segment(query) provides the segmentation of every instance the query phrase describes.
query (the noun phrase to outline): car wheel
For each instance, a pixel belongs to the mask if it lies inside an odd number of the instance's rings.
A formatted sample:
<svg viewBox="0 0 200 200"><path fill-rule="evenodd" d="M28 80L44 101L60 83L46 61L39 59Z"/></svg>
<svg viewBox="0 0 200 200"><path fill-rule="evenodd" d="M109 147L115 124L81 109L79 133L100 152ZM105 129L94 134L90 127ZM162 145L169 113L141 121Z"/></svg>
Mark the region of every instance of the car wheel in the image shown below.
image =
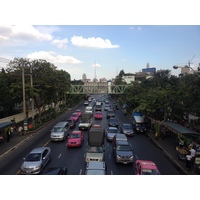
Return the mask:
<svg viewBox="0 0 200 200"><path fill-rule="evenodd" d="M43 165L41 166L40 175L42 173L44 169Z"/></svg>

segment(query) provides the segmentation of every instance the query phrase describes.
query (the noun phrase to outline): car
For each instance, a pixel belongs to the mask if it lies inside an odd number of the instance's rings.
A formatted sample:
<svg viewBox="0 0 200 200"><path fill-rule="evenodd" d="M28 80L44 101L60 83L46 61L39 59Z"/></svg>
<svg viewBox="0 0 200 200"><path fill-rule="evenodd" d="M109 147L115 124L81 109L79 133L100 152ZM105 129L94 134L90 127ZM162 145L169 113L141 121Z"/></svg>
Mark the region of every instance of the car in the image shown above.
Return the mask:
<svg viewBox="0 0 200 200"><path fill-rule="evenodd" d="M109 100L106 99L105 102L105 104L109 104Z"/></svg>
<svg viewBox="0 0 200 200"><path fill-rule="evenodd" d="M28 157L24 158L24 161L21 166L21 174L25 174L29 175L34 174L41 174L44 169L44 168L51 159L51 148L49 147L39 147L34 149L26 156Z"/></svg>
<svg viewBox="0 0 200 200"><path fill-rule="evenodd" d="M70 119L72 119L76 121L74 122L78 122L79 118L79 115L78 114L74 112L75 113L72 113L71 117L70 115Z"/></svg>
<svg viewBox="0 0 200 200"><path fill-rule="evenodd" d="M106 175L107 173L107 167L105 162L103 161L90 161L86 163L86 166L85 175Z"/></svg>
<svg viewBox="0 0 200 200"><path fill-rule="evenodd" d="M160 175L160 172L157 167L155 163L156 162L154 162L150 160L136 160L135 163L135 174L138 175Z"/></svg>
<svg viewBox="0 0 200 200"><path fill-rule="evenodd" d="M88 106L89 104L88 100L87 102L86 100L84 103L84 106Z"/></svg>
<svg viewBox="0 0 200 200"><path fill-rule="evenodd" d="M85 113L88 113L93 114L93 107L91 106L87 106L85 109Z"/></svg>
<svg viewBox="0 0 200 200"><path fill-rule="evenodd" d="M102 109L102 105L100 105L96 104L95 109L95 111L101 111Z"/></svg>
<svg viewBox="0 0 200 200"><path fill-rule="evenodd" d="M80 118L82 115L82 111L79 109L78 109L74 112L77 113L79 116Z"/></svg>
<svg viewBox="0 0 200 200"><path fill-rule="evenodd" d="M79 130L75 130L77 131L73 131L69 134L68 139L66 146L69 147L78 147L82 146L82 145L84 138L84 132Z"/></svg>
<svg viewBox="0 0 200 200"><path fill-rule="evenodd" d="M134 162L133 148L132 148L131 144L127 141L116 141L115 146L113 149L113 153L115 160L116 163L131 164L135 163Z"/></svg>
<svg viewBox="0 0 200 200"><path fill-rule="evenodd" d="M109 105L105 105L104 110L106 111L111 110L111 106Z"/></svg>
<svg viewBox="0 0 200 200"><path fill-rule="evenodd" d="M115 118L112 117L108 119L108 126L114 127L118 127L118 120Z"/></svg>
<svg viewBox="0 0 200 200"><path fill-rule="evenodd" d="M97 119L102 119L103 115L102 116L102 112L98 111L94 114L94 118Z"/></svg>
<svg viewBox="0 0 200 200"><path fill-rule="evenodd" d="M113 141L112 144L114 150L115 146L115 145L117 141L128 141L128 139L126 135L119 133L120 134L115 134L115 136L113 137Z"/></svg>
<svg viewBox="0 0 200 200"><path fill-rule="evenodd" d="M69 126L68 122L58 122L52 129L50 135L50 140L53 141L65 141L66 138L69 132Z"/></svg>
<svg viewBox="0 0 200 200"><path fill-rule="evenodd" d="M67 167L51 167L46 170L45 171L43 174L44 175L67 175L68 171L67 172Z"/></svg>
<svg viewBox="0 0 200 200"><path fill-rule="evenodd" d="M68 119L67 121L71 130L72 129L76 126L76 121L73 119Z"/></svg>
<svg viewBox="0 0 200 200"><path fill-rule="evenodd" d="M133 124L133 127L136 133L145 133L147 129L146 128L144 123L135 123L137 124Z"/></svg>
<svg viewBox="0 0 200 200"><path fill-rule="evenodd" d="M108 120L110 117L115 117L115 112L112 110L108 110L106 115L107 117Z"/></svg>
<svg viewBox="0 0 200 200"><path fill-rule="evenodd" d="M128 123L123 123L120 127L120 131L124 134L128 136L134 136L134 131L132 125Z"/></svg>
<svg viewBox="0 0 200 200"><path fill-rule="evenodd" d="M105 134L108 141L113 141L114 136L116 135L114 134L119 134L120 133L118 129L119 128L113 127L109 127L105 130Z"/></svg>

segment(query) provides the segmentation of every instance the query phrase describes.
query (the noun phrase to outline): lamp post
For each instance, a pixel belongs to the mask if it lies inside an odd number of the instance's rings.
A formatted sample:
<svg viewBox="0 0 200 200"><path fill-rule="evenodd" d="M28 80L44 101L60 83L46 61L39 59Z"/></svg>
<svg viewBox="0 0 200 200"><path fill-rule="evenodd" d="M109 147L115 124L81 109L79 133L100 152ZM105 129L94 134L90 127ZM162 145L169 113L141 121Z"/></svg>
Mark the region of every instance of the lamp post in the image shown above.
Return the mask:
<svg viewBox="0 0 200 200"><path fill-rule="evenodd" d="M188 60L188 65L183 66L179 66L175 65L173 67L174 69L183 68L187 68L191 69L200 79L200 75L189 65L193 64L191 62L194 57L193 55L193 57L189 62ZM199 72L199 68L198 66L198 70Z"/></svg>

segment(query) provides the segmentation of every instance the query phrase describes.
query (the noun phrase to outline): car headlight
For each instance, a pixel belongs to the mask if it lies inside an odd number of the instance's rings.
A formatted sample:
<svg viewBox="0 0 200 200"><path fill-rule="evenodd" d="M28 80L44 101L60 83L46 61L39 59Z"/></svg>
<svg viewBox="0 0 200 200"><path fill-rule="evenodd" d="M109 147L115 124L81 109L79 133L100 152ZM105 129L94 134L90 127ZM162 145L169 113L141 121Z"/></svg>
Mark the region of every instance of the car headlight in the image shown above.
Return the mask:
<svg viewBox="0 0 200 200"><path fill-rule="evenodd" d="M133 154L131 157L130 155L130 159L133 159Z"/></svg>
<svg viewBox="0 0 200 200"><path fill-rule="evenodd" d="M34 169L36 169L36 170L40 168L40 166L35 166Z"/></svg>
<svg viewBox="0 0 200 200"><path fill-rule="evenodd" d="M116 157L117 159L121 159L121 156L117 155Z"/></svg>

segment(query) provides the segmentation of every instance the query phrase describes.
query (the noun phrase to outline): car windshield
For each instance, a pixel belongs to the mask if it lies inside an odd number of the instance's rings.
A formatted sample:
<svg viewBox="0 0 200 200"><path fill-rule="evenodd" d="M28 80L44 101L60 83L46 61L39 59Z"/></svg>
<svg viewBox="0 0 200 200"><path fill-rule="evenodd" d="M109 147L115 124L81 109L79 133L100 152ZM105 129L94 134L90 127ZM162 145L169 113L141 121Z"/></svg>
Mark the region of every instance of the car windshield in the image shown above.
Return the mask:
<svg viewBox="0 0 200 200"><path fill-rule="evenodd" d="M73 138L80 138L80 134L76 133L78 134L70 134L70 136L68 137Z"/></svg>
<svg viewBox="0 0 200 200"><path fill-rule="evenodd" d="M110 114L114 114L114 111L109 111L106 113Z"/></svg>
<svg viewBox="0 0 200 200"><path fill-rule="evenodd" d="M158 170L154 169L143 169L142 171L142 175L159 175L159 174Z"/></svg>
<svg viewBox="0 0 200 200"><path fill-rule="evenodd" d="M116 129L108 129L108 132L111 133L118 133L118 130Z"/></svg>
<svg viewBox="0 0 200 200"><path fill-rule="evenodd" d="M110 122L117 122L117 120L115 119L110 119Z"/></svg>
<svg viewBox="0 0 200 200"><path fill-rule="evenodd" d="M77 114L75 113L70 116L74 117L77 117Z"/></svg>
<svg viewBox="0 0 200 200"><path fill-rule="evenodd" d="M63 132L64 128L62 127L54 127L53 130L53 132Z"/></svg>
<svg viewBox="0 0 200 200"><path fill-rule="evenodd" d="M27 162L40 161L41 155L41 153L32 153L28 155L25 160Z"/></svg>
<svg viewBox="0 0 200 200"><path fill-rule="evenodd" d="M131 147L128 145L117 145L116 150L119 151L131 151Z"/></svg>
<svg viewBox="0 0 200 200"><path fill-rule="evenodd" d="M93 153L102 153L103 152L103 148L101 147L89 147L88 152Z"/></svg>
<svg viewBox="0 0 200 200"><path fill-rule="evenodd" d="M123 124L123 128L126 129L132 129L132 126L129 124Z"/></svg>

